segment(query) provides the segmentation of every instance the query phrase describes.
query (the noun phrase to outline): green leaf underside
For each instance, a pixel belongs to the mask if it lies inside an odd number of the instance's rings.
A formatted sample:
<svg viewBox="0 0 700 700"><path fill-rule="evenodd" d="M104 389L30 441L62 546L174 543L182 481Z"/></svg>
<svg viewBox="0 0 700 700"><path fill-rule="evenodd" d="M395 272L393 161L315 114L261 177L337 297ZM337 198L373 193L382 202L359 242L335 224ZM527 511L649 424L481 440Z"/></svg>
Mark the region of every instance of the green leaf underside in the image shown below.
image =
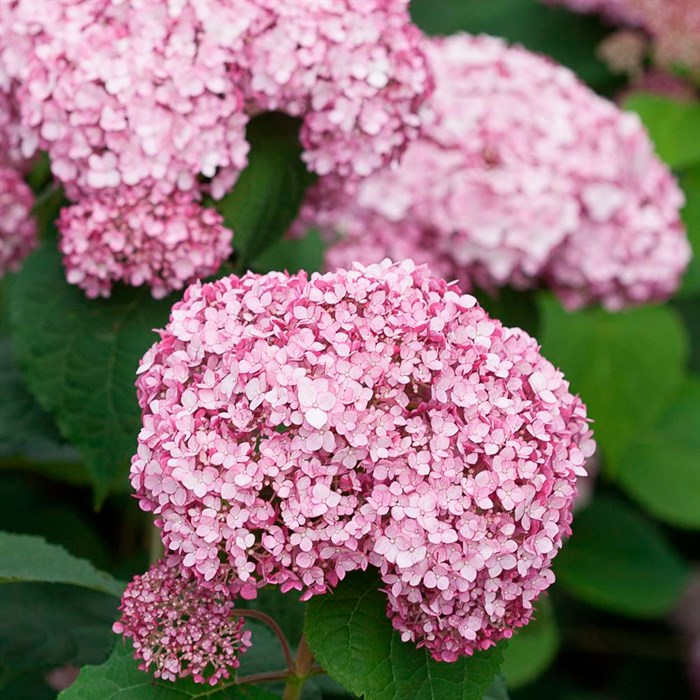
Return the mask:
<svg viewBox="0 0 700 700"><path fill-rule="evenodd" d="M573 535L565 545L555 562L555 570L559 583L573 595L594 606L617 613L635 617L650 618L659 617L669 612L677 601L687 581L687 568L658 527L621 500L608 496L598 496L589 506L574 518Z"/></svg>
<svg viewBox="0 0 700 700"><path fill-rule="evenodd" d="M246 134L251 147L247 166L240 175L232 190L216 203L216 207L223 216L227 226L234 231L233 245L238 259L237 269L244 272L270 246L282 237L296 217L307 187L314 180L301 159L301 146L298 138L299 120L277 113L268 113L255 118L249 123Z"/></svg>
<svg viewBox="0 0 700 700"><path fill-rule="evenodd" d="M639 437L625 453L616 477L621 487L653 516L676 526L688 528L700 528L700 379L688 378L675 401L652 429Z"/></svg>
<svg viewBox="0 0 700 700"><path fill-rule="evenodd" d="M580 394L587 407L589 416L593 421L594 436L606 460L605 466L613 475L626 448L655 423L672 401L682 382L688 349L688 342L682 323L674 310L668 307L646 307L613 314L599 309L568 313L550 296L541 301L542 321L541 343L543 355L561 369L574 392Z"/></svg>
<svg viewBox="0 0 700 700"><path fill-rule="evenodd" d="M624 103L625 109L637 112L648 131L655 145L657 153L666 164L675 169L683 169L700 162L700 138L698 138L698 126L700 122L700 101L682 101L661 95L646 93L636 93L627 98Z"/></svg>
<svg viewBox="0 0 700 700"><path fill-rule="evenodd" d="M47 543L43 538L29 535L23 535L0 532L0 583L36 582L69 584L120 597L124 585L109 575L96 569L89 561L72 556L61 546Z"/></svg>
<svg viewBox="0 0 700 700"><path fill-rule="evenodd" d="M117 287L109 300L89 300L78 287L67 284L60 256L54 242L48 242L26 260L11 289L10 313L16 356L30 389L43 408L53 414L64 437L79 449L92 476L97 500L101 501L113 486L126 480L130 458L136 447L136 439L140 426L140 415L134 384L139 359L157 338L152 330L165 324L173 300L153 300L148 289Z"/></svg>
<svg viewBox="0 0 700 700"><path fill-rule="evenodd" d="M536 608L531 621L524 627L516 631L513 637L509 641L504 653L503 673L510 688L517 688L531 682L544 672L554 659L558 651L560 640L559 633L549 599L545 597L540 599L536 604Z"/></svg>
<svg viewBox="0 0 700 700"><path fill-rule="evenodd" d="M82 669L76 682L58 696L60 700L198 700L280 700L277 696L251 685L236 686L233 682L229 686L225 681L215 686L194 683L191 679L180 680L174 683L158 679L138 669L138 662L134 659L131 647L119 640L108 660L100 666L89 666Z"/></svg>
<svg viewBox="0 0 700 700"><path fill-rule="evenodd" d="M329 675L351 691L370 700L479 700L493 683L501 664L502 652L500 646L453 663L436 663L426 650L402 641L386 616L386 598L378 588L379 580L375 573L356 573L347 576L332 593L314 598L307 603L305 634L315 657Z"/></svg>

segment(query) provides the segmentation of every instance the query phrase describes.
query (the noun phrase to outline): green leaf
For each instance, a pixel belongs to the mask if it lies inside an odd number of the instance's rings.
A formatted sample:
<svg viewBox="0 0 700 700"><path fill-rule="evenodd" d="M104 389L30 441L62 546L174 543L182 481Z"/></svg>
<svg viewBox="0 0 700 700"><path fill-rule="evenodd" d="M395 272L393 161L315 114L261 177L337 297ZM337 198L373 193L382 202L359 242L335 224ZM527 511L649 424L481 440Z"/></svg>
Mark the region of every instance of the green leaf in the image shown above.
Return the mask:
<svg viewBox="0 0 700 700"><path fill-rule="evenodd" d="M45 671L65 665L79 666L88 663L101 663L109 656L113 643L112 624L117 614L118 600L112 596L67 585L57 584L22 583L0 585L0 666L6 668L11 674L40 670Z"/></svg>
<svg viewBox="0 0 700 700"><path fill-rule="evenodd" d="M676 526L700 529L700 379L688 378L677 398L655 426L637 439L625 453L616 476L619 485L654 517Z"/></svg>
<svg viewBox="0 0 700 700"><path fill-rule="evenodd" d="M0 583L27 582L38 582L70 584L117 596L121 595L123 584L105 573L97 570L89 561L72 556L63 547L47 543L44 539L30 535L22 535L0 532Z"/></svg>
<svg viewBox="0 0 700 700"><path fill-rule="evenodd" d="M329 675L351 691L370 700L480 700L495 679L501 663L502 651L499 646L453 663L434 662L426 650L401 641L399 633L395 631L386 615L386 597L378 590L379 578L373 573L352 573L331 593L313 598L307 604L305 634L314 656Z"/></svg>
<svg viewBox="0 0 700 700"><path fill-rule="evenodd" d="M58 250L52 242L48 242L27 259L11 287L10 314L15 353L30 389L43 408L53 414L64 437L79 449L93 478L97 502L101 501L114 485L126 480L130 458L136 448L136 440L140 426L140 412L136 399L134 383L139 359L156 339L153 329L163 326L167 320L173 299L155 301L147 289L117 288L109 300L88 300L80 289L67 283Z"/></svg>
<svg viewBox="0 0 700 700"><path fill-rule="evenodd" d="M14 676L5 682L0 682L0 700L55 700L56 696L56 692L48 685L45 682L41 676L34 674L23 674Z"/></svg>
<svg viewBox="0 0 700 700"><path fill-rule="evenodd" d="M580 394L592 419L595 437L607 461L604 467L613 474L627 447L654 424L672 401L682 382L687 354L687 338L678 315L670 307L647 307L613 314L597 309L568 314L559 303L548 297L541 302L542 320L541 342L543 354L563 371L573 391Z"/></svg>
<svg viewBox="0 0 700 700"><path fill-rule="evenodd" d="M621 500L611 497L598 497L573 520L573 535L563 548L554 565L558 580L571 594L596 607L630 616L648 618L659 617L669 612L677 601L687 581L687 570L682 560L660 530L651 522Z"/></svg>
<svg viewBox="0 0 700 700"><path fill-rule="evenodd" d="M253 267L257 272L264 273L271 271L281 271L285 270L291 274L303 270L309 273L319 271L323 265L324 251L324 244L317 230L311 229L304 238L284 239L279 241L268 248L255 260Z"/></svg>
<svg viewBox="0 0 700 700"><path fill-rule="evenodd" d="M518 630L509 641L504 653L504 664L502 670L509 688L517 688L533 681L548 668L556 656L559 648L560 638L553 610L548 598L541 598L537 603L533 618L528 625Z"/></svg>
<svg viewBox="0 0 700 700"><path fill-rule="evenodd" d="M307 187L313 179L301 159L301 146L298 139L299 121L288 116L277 113L267 113L250 120L246 135L251 146L248 165L241 174L232 190L219 201L214 204L223 216L226 225L234 231L234 248L237 258L239 271L245 271L266 248L282 237L296 217Z"/></svg>
<svg viewBox="0 0 700 700"><path fill-rule="evenodd" d="M509 42L521 44L532 51L546 54L575 71L581 78L600 91L611 92L620 81L597 56L596 47L611 30L602 23L598 17L575 14L561 8L548 7L539 0L412 0L410 7L414 21L427 33L442 35L465 31L473 35L483 33L505 38Z"/></svg>
<svg viewBox="0 0 700 700"><path fill-rule="evenodd" d="M636 93L627 98L624 103L623 108L637 112L648 130L656 148L658 154L672 169L684 169L700 161L700 138L698 138L698 130L700 123L700 101L679 101L662 95L646 93Z"/></svg>
<svg viewBox="0 0 700 700"><path fill-rule="evenodd" d="M60 436L55 425L50 416L43 411L27 388L14 360L9 337L0 336L0 408L0 457L21 454L28 450L36 450L37 443L55 447L57 457L64 452L69 456L71 450L60 445Z"/></svg>
<svg viewBox="0 0 700 700"><path fill-rule="evenodd" d="M679 179L686 198L686 202L681 214L691 246L693 255L684 276L679 295L687 296L700 293L700 163L683 174Z"/></svg>
<svg viewBox="0 0 700 700"><path fill-rule="evenodd" d="M279 700L278 697L264 690L250 685L236 686L234 682L225 682L213 687L206 684L196 684L191 679L181 680L175 683L161 680L139 670L138 662L134 660L130 647L118 640L111 657L101 666L89 666L82 669L78 678L72 685L58 696L60 700L194 700L200 699L213 700Z"/></svg>

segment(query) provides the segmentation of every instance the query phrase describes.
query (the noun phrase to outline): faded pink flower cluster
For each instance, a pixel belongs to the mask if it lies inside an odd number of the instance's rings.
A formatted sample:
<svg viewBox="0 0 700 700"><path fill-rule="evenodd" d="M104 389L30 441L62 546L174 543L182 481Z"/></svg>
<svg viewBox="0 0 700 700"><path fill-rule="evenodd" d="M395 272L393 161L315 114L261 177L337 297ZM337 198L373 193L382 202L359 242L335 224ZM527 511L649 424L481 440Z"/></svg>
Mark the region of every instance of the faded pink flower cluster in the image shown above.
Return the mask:
<svg viewBox="0 0 700 700"><path fill-rule="evenodd" d="M103 190L82 198L78 204L62 209L58 223L61 236L60 243L69 282L84 288L88 297L109 296L113 282L121 281L134 286L148 284L155 298L165 297L172 290L182 288L195 279L213 274L231 253L232 231L223 226L223 218L216 210L202 206L193 199L191 193L175 192L167 196L152 190L136 187Z"/></svg>
<svg viewBox="0 0 700 700"><path fill-rule="evenodd" d="M36 223L31 214L34 198L30 188L23 180L21 170L3 163L0 153L0 278L7 270L16 270L23 259L33 250L37 243L36 230Z"/></svg>
<svg viewBox="0 0 700 700"><path fill-rule="evenodd" d="M426 267L388 262L321 275L251 274L191 286L172 310L170 322L141 363L137 385L143 420L137 455L132 459L131 480L143 509L154 513L173 567L193 574L201 584L250 599L267 583L301 591L303 600L331 589L350 571L373 565L379 569L388 594L388 613L403 638L427 647L435 659L448 661L490 646L529 620L533 600L555 580L549 566L569 529L576 477L595 448L582 402L570 393L563 375L539 354L537 343L520 329L506 329L455 286L431 276Z"/></svg>
<svg viewBox="0 0 700 700"><path fill-rule="evenodd" d="M302 0L291 4L282 0L162 0L146 3L130 0L3 0L0 67L16 87L22 120L38 134L40 145L50 153L54 174L71 188L92 189L152 183L163 189L191 189L199 175L214 179L212 194L220 197L246 163L245 126L249 115L272 108L304 118L302 135L308 164L317 171L366 174L399 153L418 129L418 109L430 86L416 28L410 23L406 0Z"/></svg>
<svg viewBox="0 0 700 700"><path fill-rule="evenodd" d="M356 260L364 263L409 257L429 264L437 273L460 280L466 289L473 285L489 289L508 284L523 288L546 283L570 309L598 301L611 309L667 297L675 291L691 253L679 215L684 198L674 178L655 154L651 143L636 114L625 113L584 86L568 69L493 37L459 35L427 41L427 51L437 87L429 103L434 116L421 137L409 146L399 167L382 171L361 182L358 191L347 191L342 181L332 176L322 179L308 197L296 229L311 225L319 226L331 240L342 239L328 253L328 267L346 267Z"/></svg>
<svg viewBox="0 0 700 700"><path fill-rule="evenodd" d="M622 24L637 26L643 29L652 37L654 59L663 67L670 68L680 65L695 71L700 71L700 3L696 0L545 0L550 3L564 5L577 12L598 12L612 21Z"/></svg>
<svg viewBox="0 0 700 700"><path fill-rule="evenodd" d="M150 568L145 574L136 577L126 588L120 606L122 617L113 627L114 631L132 639L136 657L142 659L141 669L145 671L154 666L154 676L173 681L190 675L195 682L215 685L218 681L230 677L230 671L239 666L239 656L251 646L251 632L243 629L244 620L234 614L234 602L228 592L201 588L194 578L185 576L162 560Z"/></svg>

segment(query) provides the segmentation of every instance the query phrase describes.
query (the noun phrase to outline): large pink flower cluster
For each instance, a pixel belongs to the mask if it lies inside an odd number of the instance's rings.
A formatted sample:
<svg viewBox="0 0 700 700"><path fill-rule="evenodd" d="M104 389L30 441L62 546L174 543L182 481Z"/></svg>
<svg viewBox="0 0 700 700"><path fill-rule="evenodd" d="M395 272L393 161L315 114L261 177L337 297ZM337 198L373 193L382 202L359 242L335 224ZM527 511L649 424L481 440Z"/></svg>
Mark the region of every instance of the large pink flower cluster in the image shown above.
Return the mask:
<svg viewBox="0 0 700 700"><path fill-rule="evenodd" d="M114 631L132 639L136 656L142 660L141 669L146 670L154 666L154 676L174 681L179 677L191 676L195 682L215 685L218 681L229 677L231 670L239 666L239 656L251 646L251 633L243 628L244 620L234 614L234 602L228 592L201 588L194 578L185 576L177 569L162 561L153 566L144 574L135 578L126 588L120 606L122 617L114 626Z"/></svg>
<svg viewBox="0 0 700 700"><path fill-rule="evenodd" d="M31 214L34 198L30 188L23 180L21 172L16 168L2 163L2 158L0 153L0 278L7 270L16 270L23 258L31 252L37 243L36 232L36 223Z"/></svg>
<svg viewBox="0 0 700 700"><path fill-rule="evenodd" d="M666 166L656 157L651 142L636 115L623 112L582 85L569 70L493 37L460 35L427 41L427 50L437 85L430 102L434 118L417 141L410 145L399 167L382 171L361 182L358 192L348 192L341 180L332 176L322 179L306 201L298 226L317 225L332 239L340 232L342 239L328 254L328 267L346 267L354 261L374 262L385 257L425 260L440 274L489 289L507 284L522 288L544 283L551 286L569 308L600 301L610 309L668 297L677 287L691 252L678 214L684 197Z"/></svg>
<svg viewBox="0 0 700 700"><path fill-rule="evenodd" d="M68 281L84 289L88 297L109 296L113 283L119 281L135 286L149 284L155 298L163 297L173 290L180 289L197 279L215 273L222 261L232 253L232 231L223 226L223 219L215 209L200 206L190 194L178 191L165 196L153 190L136 187L104 190L82 198L79 203L62 209L58 222L60 241Z"/></svg>
<svg viewBox="0 0 700 700"><path fill-rule="evenodd" d="M489 317L470 296L410 262L384 263L321 275L249 274L191 286L172 310L170 322L141 363L137 387L144 420L130 476L143 508L154 513L172 564L195 576L202 585L252 598L263 584L302 591L303 599L328 591L351 570L377 566L388 589L388 613L403 637L428 648L436 659L448 661L491 645L528 621L534 600L554 579L549 565L569 530L576 478L594 447L583 404L570 393L562 374L539 354L537 343L520 329L508 329Z"/></svg>
<svg viewBox="0 0 700 700"><path fill-rule="evenodd" d="M191 189L199 176L214 178L212 193L220 197L246 163L245 125L250 114L277 108L304 118L303 137L308 165L320 172L367 173L397 155L418 129L418 108L430 86L416 28L410 23L405 0L302 0L291 3L279 0L161 0L145 3L135 0L3 0L0 63L7 86L15 86L24 124L33 129L50 155L54 174L73 189L94 189L152 183L163 189Z"/></svg>
<svg viewBox="0 0 700 700"><path fill-rule="evenodd" d="M564 5L577 12L597 12L616 23L638 26L646 31L652 37L654 56L658 63L666 67L671 68L679 64L694 71L700 71L700 3L696 0L546 0L547 2Z"/></svg>

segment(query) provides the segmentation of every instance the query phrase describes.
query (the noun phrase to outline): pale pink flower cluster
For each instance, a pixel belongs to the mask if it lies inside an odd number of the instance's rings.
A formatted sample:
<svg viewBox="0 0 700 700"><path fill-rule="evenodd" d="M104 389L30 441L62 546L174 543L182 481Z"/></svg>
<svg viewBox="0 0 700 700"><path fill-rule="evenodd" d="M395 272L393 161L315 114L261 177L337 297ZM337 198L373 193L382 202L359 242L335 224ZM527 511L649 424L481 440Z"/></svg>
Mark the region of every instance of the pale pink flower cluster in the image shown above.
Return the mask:
<svg viewBox="0 0 700 700"><path fill-rule="evenodd" d="M545 0L550 3L564 5L575 11L587 13L596 12L617 23L638 26L646 31L652 39L654 57L660 65L670 68L681 65L694 71L700 71L700 3L696 0Z"/></svg>
<svg viewBox="0 0 700 700"><path fill-rule="evenodd" d="M418 109L430 86L416 28L410 23L406 0L207 0L161 0L145 3L135 0L3 0L0 64L8 88L15 84L23 122L37 134L40 146L50 153L54 174L74 191L153 183L164 190L193 188L199 175L214 179L211 192L219 198L246 164L245 126L250 114L274 108L302 117L305 157L312 170L364 174L388 162L418 130Z"/></svg>
<svg viewBox="0 0 700 700"><path fill-rule="evenodd" d="M22 260L33 250L37 243L36 228L36 223L32 216L31 211L34 204L34 198L31 190L22 178L21 170L2 163L2 154L0 154L0 278L8 270L17 270Z"/></svg>
<svg viewBox="0 0 700 700"><path fill-rule="evenodd" d="M239 666L239 656L251 646L251 632L243 629L244 619L235 615L233 599L226 590L204 589L191 577L162 561L152 566L145 574L136 577L126 588L120 606L122 617L113 627L114 631L132 639L136 657L142 660L140 668L145 671L154 666L154 676L172 681L191 676L195 682L213 685L230 676L230 671Z"/></svg>
<svg viewBox="0 0 700 700"><path fill-rule="evenodd" d="M388 595L388 613L404 639L426 647L436 659L448 661L491 645L528 621L534 599L555 580L549 566L569 529L576 477L595 448L582 402L570 393L563 375L539 354L537 343L520 329L506 329L477 305L475 299L413 263L384 263L321 275L251 274L191 286L173 309L168 326L141 362L137 386L144 419L137 453L132 461L131 479L143 509L154 513L172 564L192 573L202 586L227 587L231 594L251 598L267 583L301 591L303 600L332 588L350 571L373 565L379 569Z"/></svg>
<svg viewBox="0 0 700 700"><path fill-rule="evenodd" d="M571 71L525 50L486 36L456 35L448 38L427 40L427 51L437 86L429 104L434 116L420 138L410 145L398 167L382 171L362 181L357 192L347 190L340 178L322 178L308 198L295 229L318 225L331 240L342 239L328 253L328 267L346 267L356 260L364 263L409 257L426 262L444 277L459 279L466 289L473 285L489 289L508 284L520 288L548 284L570 309L598 301L610 309L665 298L674 292L691 254L679 214L684 198L674 178L655 154L649 138L636 114L624 113L580 83Z"/></svg>
<svg viewBox="0 0 700 700"><path fill-rule="evenodd" d="M195 280L215 273L223 260L231 254L233 231L223 226L223 218L216 210L201 206L189 192L176 192L166 195L139 187L102 190L82 198L79 203L62 209L58 222L60 245L69 282L84 289L88 297L109 296L114 283L120 281L133 286L148 284L155 298L165 297L172 290L181 289Z"/></svg>

